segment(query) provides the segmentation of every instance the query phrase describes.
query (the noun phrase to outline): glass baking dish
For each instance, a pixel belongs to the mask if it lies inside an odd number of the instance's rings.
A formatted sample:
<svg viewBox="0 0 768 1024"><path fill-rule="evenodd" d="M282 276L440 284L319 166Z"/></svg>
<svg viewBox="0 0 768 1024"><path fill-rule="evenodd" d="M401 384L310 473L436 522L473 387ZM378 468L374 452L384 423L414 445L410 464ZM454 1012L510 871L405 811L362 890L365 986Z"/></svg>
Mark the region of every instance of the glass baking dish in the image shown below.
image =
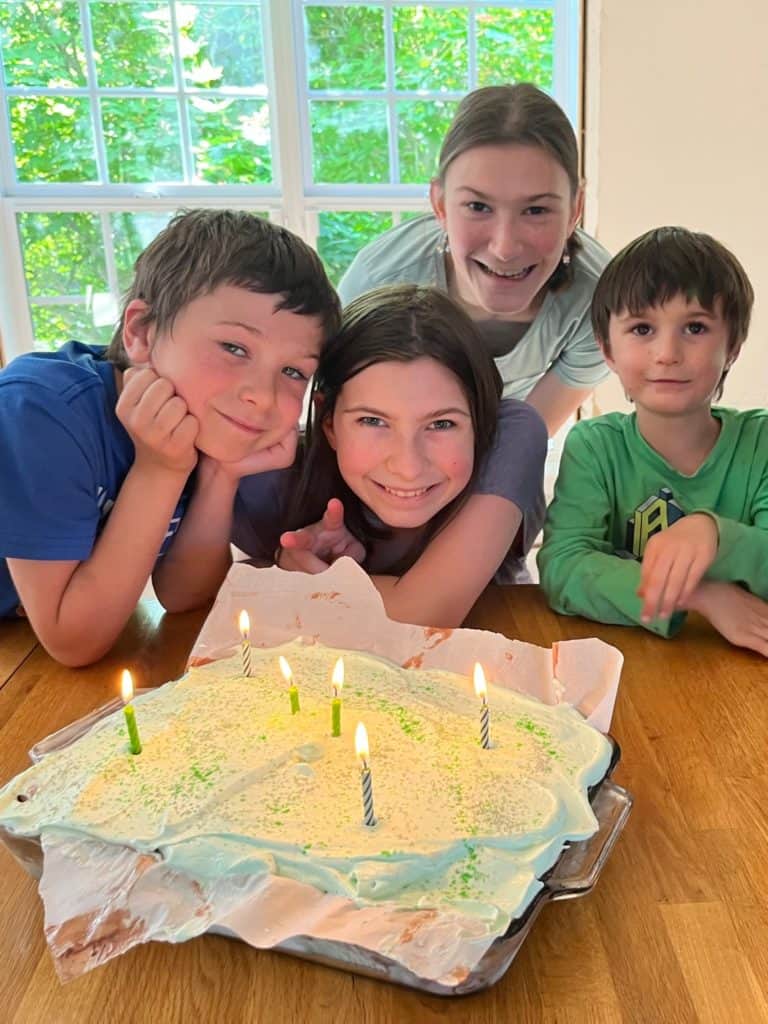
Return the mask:
<svg viewBox="0 0 768 1024"><path fill-rule="evenodd" d="M298 935L271 948L304 959L441 996L454 996L478 992L494 984L510 966L546 903L585 895L593 888L611 851L627 820L633 801L632 795L611 780L611 776L620 758L620 749L614 738L607 736L613 746L613 755L604 779L590 789L590 800L599 828L589 839L567 844L556 863L542 879L544 887L536 896L521 917L512 921L506 933L494 941L476 965L459 983L449 984L418 976L400 963L370 949L349 943ZM36 763L49 753L67 746L86 733L101 720L122 706L122 700L116 698L87 715L43 739L29 751L30 759ZM2 838L29 872L39 876L40 846L34 842L35 851L22 849L17 838L6 834ZM213 927L211 933L238 938L224 928ZM136 694L150 691L139 689ZM25 847L32 841L24 840Z"/></svg>

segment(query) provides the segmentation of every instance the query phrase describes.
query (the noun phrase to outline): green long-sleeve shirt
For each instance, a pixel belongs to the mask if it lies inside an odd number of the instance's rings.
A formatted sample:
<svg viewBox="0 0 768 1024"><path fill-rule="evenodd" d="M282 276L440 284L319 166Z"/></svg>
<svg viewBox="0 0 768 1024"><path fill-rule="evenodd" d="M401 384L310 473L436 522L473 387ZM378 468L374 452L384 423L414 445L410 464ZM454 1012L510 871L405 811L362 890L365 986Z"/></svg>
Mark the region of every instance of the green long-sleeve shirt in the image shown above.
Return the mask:
<svg viewBox="0 0 768 1024"><path fill-rule="evenodd" d="M641 600L637 595L643 553L649 537L686 514L706 511L713 515L719 530L718 553L705 578L743 584L753 593L768 600L768 412L763 410L739 411L715 407L712 412L721 422L721 432L711 453L695 474L688 476L672 468L640 435L635 416L615 413L578 423L568 434L555 491L544 528L544 541L538 557L541 581L552 607L561 613L578 614L608 623L644 625L659 635L670 636L679 629L685 617L682 613L646 624L640 621Z"/></svg>

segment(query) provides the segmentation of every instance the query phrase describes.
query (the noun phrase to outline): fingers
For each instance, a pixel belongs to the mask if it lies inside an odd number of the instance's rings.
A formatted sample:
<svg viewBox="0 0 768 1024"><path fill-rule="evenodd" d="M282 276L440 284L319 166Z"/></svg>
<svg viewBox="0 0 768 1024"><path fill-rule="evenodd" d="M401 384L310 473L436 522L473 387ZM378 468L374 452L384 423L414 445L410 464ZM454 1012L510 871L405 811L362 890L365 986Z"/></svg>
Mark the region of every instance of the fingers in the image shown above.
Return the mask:
<svg viewBox="0 0 768 1024"><path fill-rule="evenodd" d="M290 551L311 550L314 543L314 538L310 528L305 528L295 531L286 531L280 537L280 546Z"/></svg>
<svg viewBox="0 0 768 1024"><path fill-rule="evenodd" d="M324 571L329 568L329 564L325 562L310 551L299 549L289 549L285 547L280 559L280 568L289 571L299 571L312 574L316 574Z"/></svg>
<svg viewBox="0 0 768 1024"><path fill-rule="evenodd" d="M328 503L322 521L322 528L331 532L344 528L344 509L343 504L340 499L332 498Z"/></svg>

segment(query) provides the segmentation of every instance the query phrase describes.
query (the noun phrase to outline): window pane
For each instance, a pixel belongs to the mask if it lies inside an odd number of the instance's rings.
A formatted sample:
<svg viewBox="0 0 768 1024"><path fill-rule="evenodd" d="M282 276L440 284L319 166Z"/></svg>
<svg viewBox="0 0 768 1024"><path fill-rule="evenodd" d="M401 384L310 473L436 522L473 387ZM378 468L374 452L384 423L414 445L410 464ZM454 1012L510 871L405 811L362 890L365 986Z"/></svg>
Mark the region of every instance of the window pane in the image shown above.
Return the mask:
<svg viewBox="0 0 768 1024"><path fill-rule="evenodd" d="M86 84L85 64L78 3L58 0L38 0L34 2L0 3L0 35L5 81L8 86L80 87Z"/></svg>
<svg viewBox="0 0 768 1024"><path fill-rule="evenodd" d="M73 304L68 303L52 306L44 306L32 305L31 310L33 322L33 330L36 348L53 350L70 340L78 340L87 344L108 345L113 333L113 325L94 326L92 313L85 304Z"/></svg>
<svg viewBox="0 0 768 1024"><path fill-rule="evenodd" d="M89 288L98 291L106 291L106 278L101 231L98 217L85 213L20 213L17 220L22 246L25 274L30 297L45 297L61 295L86 295Z"/></svg>
<svg viewBox="0 0 768 1024"><path fill-rule="evenodd" d="M427 183L434 175L437 168L438 156L442 141L456 110L456 101L437 101L412 101L397 103L400 175L400 181L404 183Z"/></svg>
<svg viewBox="0 0 768 1024"><path fill-rule="evenodd" d="M540 88L551 91L553 87L554 14L552 10L485 8L477 13L478 86L507 82L534 81Z"/></svg>
<svg viewBox="0 0 768 1024"><path fill-rule="evenodd" d="M172 215L172 211L111 214L111 226L119 286L121 293L126 292L133 280L135 260L165 226Z"/></svg>
<svg viewBox="0 0 768 1024"><path fill-rule="evenodd" d="M149 97L130 99L102 99L102 118L110 182L150 182L181 181L183 177L180 148L177 102L173 99L159 99Z"/></svg>
<svg viewBox="0 0 768 1024"><path fill-rule="evenodd" d="M194 97L190 102L190 117L197 178L207 182L228 184L241 183L272 183L272 165L270 145L269 107L266 102L255 100L239 100L228 98L213 99Z"/></svg>
<svg viewBox="0 0 768 1024"><path fill-rule="evenodd" d="M11 119L11 130L14 145L18 180L23 182L93 182L98 178L88 100L83 98L44 96L11 98L9 102Z"/></svg>
<svg viewBox="0 0 768 1024"><path fill-rule="evenodd" d="M387 108L384 102L344 101L312 101L310 110L313 150L313 179L319 183L381 183L388 182L390 176L388 151Z"/></svg>
<svg viewBox="0 0 768 1024"><path fill-rule="evenodd" d="M393 222L391 214L384 212L365 212L359 211L349 212L327 211L319 214L319 233L317 241L317 250L325 265L328 274L334 284L338 282L356 254L366 243L392 226Z"/></svg>
<svg viewBox="0 0 768 1024"><path fill-rule="evenodd" d="M431 8L421 5L414 7L396 8L393 13L396 73L396 89L403 90L465 91L468 87L468 56L467 49L468 13L466 8L451 9Z"/></svg>
<svg viewBox="0 0 768 1024"><path fill-rule="evenodd" d="M386 83L384 27L384 14L382 8L342 6L336 7L310 6L305 9L306 39L309 89L347 89L356 91L384 89Z"/></svg>
<svg viewBox="0 0 768 1024"><path fill-rule="evenodd" d="M177 5L177 11L186 83L197 88L228 87L257 87L266 94L261 17L258 7L242 6L216 6L201 4L196 6L188 5Z"/></svg>
<svg viewBox="0 0 768 1024"><path fill-rule="evenodd" d="M92 3L91 17L98 82L100 87L119 87L132 86L148 88L159 86L173 86L174 78L169 7L164 3Z"/></svg>

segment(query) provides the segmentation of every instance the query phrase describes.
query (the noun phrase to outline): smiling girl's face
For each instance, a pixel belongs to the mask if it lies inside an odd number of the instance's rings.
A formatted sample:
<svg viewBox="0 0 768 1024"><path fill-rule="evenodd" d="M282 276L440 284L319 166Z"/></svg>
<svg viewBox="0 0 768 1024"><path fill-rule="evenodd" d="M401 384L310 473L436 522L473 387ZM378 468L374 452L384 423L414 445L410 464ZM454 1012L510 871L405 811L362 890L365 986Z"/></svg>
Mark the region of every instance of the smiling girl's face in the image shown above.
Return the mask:
<svg viewBox="0 0 768 1024"><path fill-rule="evenodd" d="M424 357L408 362L385 361L368 367L344 382L331 417L323 422L323 429L337 457L339 470L347 485L382 522L393 528L411 528L423 526L465 489L472 475L474 459L474 432L469 404L456 376L435 359Z"/></svg>
<svg viewBox="0 0 768 1024"><path fill-rule="evenodd" d="M475 319L496 317L522 321L533 320L543 300L544 288L561 260L567 242L581 215L582 193L573 196L567 172L545 149L530 145L506 144L473 147L460 154L448 165L443 183L433 182L430 194L434 211L447 234L451 249L446 258L450 292Z"/></svg>

